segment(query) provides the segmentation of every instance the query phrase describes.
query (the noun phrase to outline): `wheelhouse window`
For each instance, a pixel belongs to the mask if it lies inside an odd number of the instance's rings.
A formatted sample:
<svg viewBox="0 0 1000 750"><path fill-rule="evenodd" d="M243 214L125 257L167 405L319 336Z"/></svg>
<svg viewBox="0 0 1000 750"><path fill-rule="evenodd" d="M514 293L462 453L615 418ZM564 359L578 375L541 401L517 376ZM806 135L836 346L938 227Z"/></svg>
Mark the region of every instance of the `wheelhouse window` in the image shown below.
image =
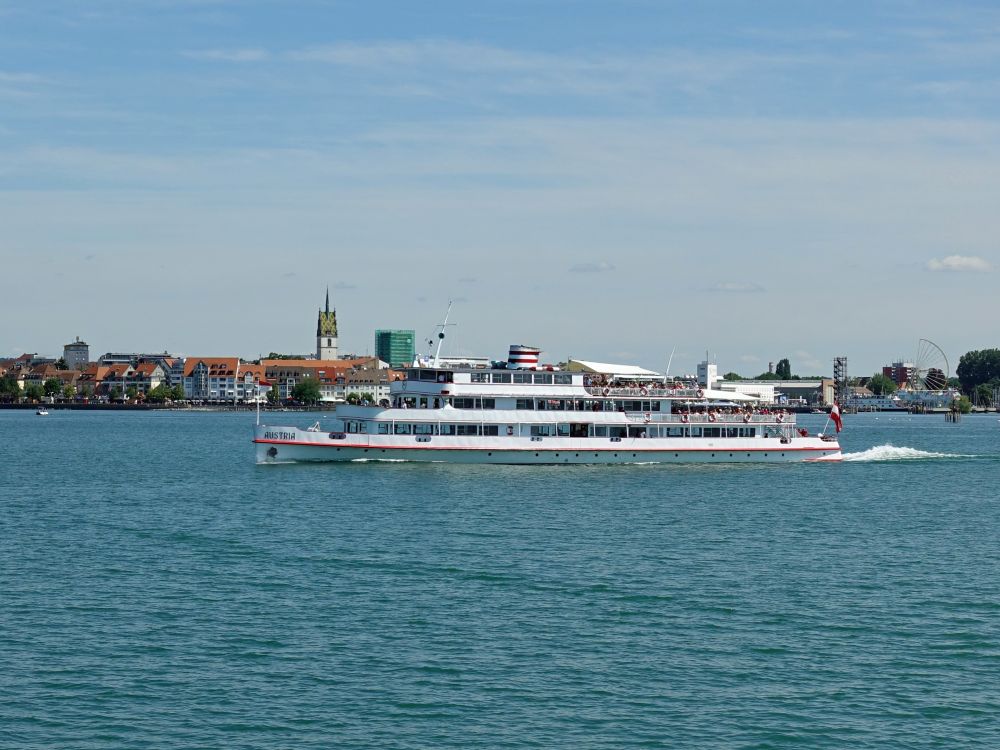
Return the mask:
<svg viewBox="0 0 1000 750"><path fill-rule="evenodd" d="M470 378L470 382L475 383L486 383L490 382L490 373L486 372L472 372Z"/></svg>
<svg viewBox="0 0 1000 750"><path fill-rule="evenodd" d="M452 406L457 409L496 409L496 400L493 398L481 398L457 397L452 399Z"/></svg>
<svg viewBox="0 0 1000 750"><path fill-rule="evenodd" d="M553 373L553 384L572 385L572 375L569 373Z"/></svg>
<svg viewBox="0 0 1000 750"><path fill-rule="evenodd" d="M512 383L512 377L511 373L501 372L496 372L492 374L492 383Z"/></svg>
<svg viewBox="0 0 1000 750"><path fill-rule="evenodd" d="M526 384L532 383L532 373L528 372L516 372L512 374L513 383Z"/></svg>
<svg viewBox="0 0 1000 750"><path fill-rule="evenodd" d="M552 384L553 380L553 375L550 373L535 373L532 381L536 384Z"/></svg>

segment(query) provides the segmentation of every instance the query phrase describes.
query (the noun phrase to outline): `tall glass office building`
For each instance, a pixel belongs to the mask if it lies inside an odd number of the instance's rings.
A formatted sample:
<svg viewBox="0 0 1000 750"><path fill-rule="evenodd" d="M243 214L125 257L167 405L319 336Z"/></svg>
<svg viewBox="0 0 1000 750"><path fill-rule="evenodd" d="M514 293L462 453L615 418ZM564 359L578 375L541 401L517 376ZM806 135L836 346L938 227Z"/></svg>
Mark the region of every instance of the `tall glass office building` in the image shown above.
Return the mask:
<svg viewBox="0 0 1000 750"><path fill-rule="evenodd" d="M411 330L401 330L397 329L385 330L380 329L375 331L375 345L376 355L379 359L388 363L393 367L405 366L412 364L415 354L415 332Z"/></svg>

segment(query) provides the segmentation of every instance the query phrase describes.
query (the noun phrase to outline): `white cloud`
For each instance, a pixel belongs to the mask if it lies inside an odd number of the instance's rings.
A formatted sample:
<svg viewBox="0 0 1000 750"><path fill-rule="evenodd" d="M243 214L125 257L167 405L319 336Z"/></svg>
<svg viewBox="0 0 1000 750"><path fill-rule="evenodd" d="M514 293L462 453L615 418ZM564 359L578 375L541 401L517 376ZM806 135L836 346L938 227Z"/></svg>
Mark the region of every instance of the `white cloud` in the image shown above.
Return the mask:
<svg viewBox="0 0 1000 750"><path fill-rule="evenodd" d="M758 293L766 291L764 287L754 282L719 282L707 288L706 291L732 293Z"/></svg>
<svg viewBox="0 0 1000 750"><path fill-rule="evenodd" d="M389 74L396 80L403 76L431 75L428 85L449 88L464 79L492 76L497 79L490 87L493 92L506 95L535 95L557 91L563 94L618 97L663 92L664 88L691 95L699 95L716 86L761 70L796 69L809 65L831 65L837 60L817 54L786 54L716 50L700 52L679 48L673 48L610 54L557 54L448 39L418 39L405 41L347 42L289 50L280 56L296 62L319 63ZM441 78L442 71L446 71L453 77Z"/></svg>
<svg viewBox="0 0 1000 750"><path fill-rule="evenodd" d="M939 259L931 259L926 265L927 270L938 272L988 272L992 270L992 265L986 260L977 256L970 256L952 255Z"/></svg>
<svg viewBox="0 0 1000 750"><path fill-rule="evenodd" d="M605 261L599 262L586 262L578 263L570 267L569 271L576 273L598 273L614 271L616 266Z"/></svg>
<svg viewBox="0 0 1000 750"><path fill-rule="evenodd" d="M270 55L268 51L258 48L244 48L242 49L218 49L186 50L181 53L184 57L192 59L226 62L234 62L238 63L249 62L259 62L269 59Z"/></svg>

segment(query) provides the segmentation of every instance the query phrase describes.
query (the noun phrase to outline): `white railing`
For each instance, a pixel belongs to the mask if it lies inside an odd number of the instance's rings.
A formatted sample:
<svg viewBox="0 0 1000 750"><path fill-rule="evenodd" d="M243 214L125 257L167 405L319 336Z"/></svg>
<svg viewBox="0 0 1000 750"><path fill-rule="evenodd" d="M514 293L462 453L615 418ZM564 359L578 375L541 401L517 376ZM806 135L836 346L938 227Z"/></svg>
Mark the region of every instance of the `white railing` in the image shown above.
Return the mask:
<svg viewBox="0 0 1000 750"><path fill-rule="evenodd" d="M795 417L794 413L784 414L774 413L746 415L742 413L732 414L723 413L711 415L700 413L685 414L681 413L664 414L657 412L625 412L625 416L630 422L680 424L723 424L728 425L753 424L795 424Z"/></svg>
<svg viewBox="0 0 1000 750"><path fill-rule="evenodd" d="M703 398L704 394L701 389L687 388L635 387L626 388L605 386L591 386L585 386L586 391L592 395L599 396L641 398L653 397L664 398Z"/></svg>

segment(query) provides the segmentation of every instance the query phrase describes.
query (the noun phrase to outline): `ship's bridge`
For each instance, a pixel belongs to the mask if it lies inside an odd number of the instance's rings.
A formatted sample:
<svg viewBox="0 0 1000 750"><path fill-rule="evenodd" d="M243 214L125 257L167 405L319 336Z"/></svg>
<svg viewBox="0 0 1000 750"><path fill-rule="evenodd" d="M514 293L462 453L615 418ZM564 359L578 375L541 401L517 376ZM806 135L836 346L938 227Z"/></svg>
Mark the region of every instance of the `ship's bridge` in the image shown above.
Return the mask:
<svg viewBox="0 0 1000 750"><path fill-rule="evenodd" d="M520 396L542 390L554 396L586 396L584 374L553 370L495 369L475 369L411 368L406 371L406 379L392 384L391 391L393 395L473 395Z"/></svg>

